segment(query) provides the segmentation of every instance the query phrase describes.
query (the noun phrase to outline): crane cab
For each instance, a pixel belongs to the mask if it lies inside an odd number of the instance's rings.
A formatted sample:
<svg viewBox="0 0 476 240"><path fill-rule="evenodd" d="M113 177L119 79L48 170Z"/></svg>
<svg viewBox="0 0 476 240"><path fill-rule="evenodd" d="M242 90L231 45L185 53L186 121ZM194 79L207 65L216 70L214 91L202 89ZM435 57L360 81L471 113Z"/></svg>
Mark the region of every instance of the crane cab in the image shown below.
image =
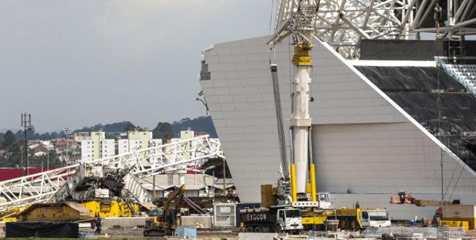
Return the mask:
<svg viewBox="0 0 476 240"><path fill-rule="evenodd" d="M359 214L361 224L361 228L374 227L389 227L391 226L391 222L389 218L387 210L373 209L362 209Z"/></svg>
<svg viewBox="0 0 476 240"><path fill-rule="evenodd" d="M332 209L331 196L329 192L320 192L316 195L318 195L319 207L321 209Z"/></svg>

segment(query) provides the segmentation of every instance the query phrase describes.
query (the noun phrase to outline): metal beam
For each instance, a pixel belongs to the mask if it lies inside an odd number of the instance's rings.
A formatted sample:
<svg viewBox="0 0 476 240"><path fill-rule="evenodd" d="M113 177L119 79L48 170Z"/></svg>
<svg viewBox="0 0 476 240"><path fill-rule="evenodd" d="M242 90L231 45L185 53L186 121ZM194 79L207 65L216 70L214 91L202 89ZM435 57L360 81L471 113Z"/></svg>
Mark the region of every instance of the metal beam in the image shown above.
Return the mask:
<svg viewBox="0 0 476 240"><path fill-rule="evenodd" d="M459 7L454 17L455 21L458 21L461 15L465 9L467 9L466 7L469 1L470 0L464 0Z"/></svg>
<svg viewBox="0 0 476 240"><path fill-rule="evenodd" d="M361 29L353 24L352 23L347 17L342 14L341 13L340 17L348 26L359 34L362 38L366 39L370 39L370 36Z"/></svg>
<svg viewBox="0 0 476 240"><path fill-rule="evenodd" d="M10 207L21 207L34 202L47 202L70 178L74 177L80 165L102 166L114 169L130 169L131 179L140 179L159 172L163 170L173 170L183 166L188 163L215 157L222 157L220 142L216 139L210 139L207 135L158 146L118 155L90 161L83 161L79 164L69 166L43 172L9 180L0 182L0 195L7 201L0 203L0 211L4 211ZM137 190L138 198L147 199L147 197Z"/></svg>

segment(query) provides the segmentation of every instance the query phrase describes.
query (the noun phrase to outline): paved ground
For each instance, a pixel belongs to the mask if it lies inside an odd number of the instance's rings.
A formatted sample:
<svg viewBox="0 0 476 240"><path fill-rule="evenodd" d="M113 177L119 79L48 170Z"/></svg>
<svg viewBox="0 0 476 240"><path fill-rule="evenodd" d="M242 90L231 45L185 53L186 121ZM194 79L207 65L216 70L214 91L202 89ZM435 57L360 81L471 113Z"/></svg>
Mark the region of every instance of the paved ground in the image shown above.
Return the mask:
<svg viewBox="0 0 476 240"><path fill-rule="evenodd" d="M100 234L94 234L95 238L111 238L118 239L116 238L122 239L126 238L127 239L134 239L143 238L143 230L139 228L134 228L132 229L106 229ZM234 229L232 230L228 230L203 230L198 231L197 236L198 234L198 239L202 239L219 240L224 239L231 240L238 239L238 231ZM87 230L80 232L85 232L92 233L92 231ZM166 237L172 239L177 237ZM94 235L91 234L87 234L91 237ZM158 239L157 237L153 238L150 239Z"/></svg>

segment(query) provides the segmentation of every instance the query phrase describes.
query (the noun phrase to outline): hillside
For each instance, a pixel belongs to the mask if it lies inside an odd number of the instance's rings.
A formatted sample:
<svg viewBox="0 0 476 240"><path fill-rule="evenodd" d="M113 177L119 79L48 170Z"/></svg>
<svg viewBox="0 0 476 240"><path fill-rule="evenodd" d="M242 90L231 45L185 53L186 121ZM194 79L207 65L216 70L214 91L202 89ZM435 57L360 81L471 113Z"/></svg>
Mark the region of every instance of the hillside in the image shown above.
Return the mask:
<svg viewBox="0 0 476 240"><path fill-rule="evenodd" d="M203 116L195 118L192 119L188 118L184 118L179 121L174 121L171 125L174 137L178 137L180 135L180 131L189 129L198 132L203 132L207 133L212 137L218 137L212 120L210 116ZM84 127L71 132L82 132L99 131L103 131L107 134L112 135L116 135L123 132L133 129L141 130L146 129L139 126L135 125L129 121L120 121L122 122L111 123L105 124L99 123L93 126ZM34 131L30 131L28 138L31 140L48 140L59 137L64 137L64 132L54 132L38 133ZM23 138L23 131L19 130L15 132L15 136L19 138ZM0 132L0 138L2 138L5 131Z"/></svg>
<svg viewBox="0 0 476 240"><path fill-rule="evenodd" d="M210 116L204 116L192 119L188 118L183 118L182 120L173 122L172 124L172 128L173 130L175 135L178 136L181 130L185 130L190 129L196 132L204 132L209 133L210 137L214 138L218 137L212 120Z"/></svg>

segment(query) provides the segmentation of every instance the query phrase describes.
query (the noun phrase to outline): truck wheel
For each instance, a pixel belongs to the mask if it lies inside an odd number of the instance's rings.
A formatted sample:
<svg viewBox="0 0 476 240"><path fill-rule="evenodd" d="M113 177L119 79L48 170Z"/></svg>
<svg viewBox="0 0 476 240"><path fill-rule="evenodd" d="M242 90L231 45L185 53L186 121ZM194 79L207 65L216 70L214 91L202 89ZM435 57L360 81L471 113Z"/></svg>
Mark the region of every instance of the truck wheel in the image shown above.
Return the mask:
<svg viewBox="0 0 476 240"><path fill-rule="evenodd" d="M254 228L253 230L253 227L249 226L245 228L245 232L253 232Z"/></svg>
<svg viewBox="0 0 476 240"><path fill-rule="evenodd" d="M342 230L347 230L349 226L349 223L347 219L340 219L339 222L339 228Z"/></svg>
<svg viewBox="0 0 476 240"><path fill-rule="evenodd" d="M356 220L354 219L353 218L350 222L350 227L352 231L355 231L359 229L357 228L359 228Z"/></svg>
<svg viewBox="0 0 476 240"><path fill-rule="evenodd" d="M277 233L282 233L283 232L281 226L277 225L276 224L275 231Z"/></svg>
<svg viewBox="0 0 476 240"><path fill-rule="evenodd" d="M255 232L262 232L261 228L259 227L255 227Z"/></svg>

